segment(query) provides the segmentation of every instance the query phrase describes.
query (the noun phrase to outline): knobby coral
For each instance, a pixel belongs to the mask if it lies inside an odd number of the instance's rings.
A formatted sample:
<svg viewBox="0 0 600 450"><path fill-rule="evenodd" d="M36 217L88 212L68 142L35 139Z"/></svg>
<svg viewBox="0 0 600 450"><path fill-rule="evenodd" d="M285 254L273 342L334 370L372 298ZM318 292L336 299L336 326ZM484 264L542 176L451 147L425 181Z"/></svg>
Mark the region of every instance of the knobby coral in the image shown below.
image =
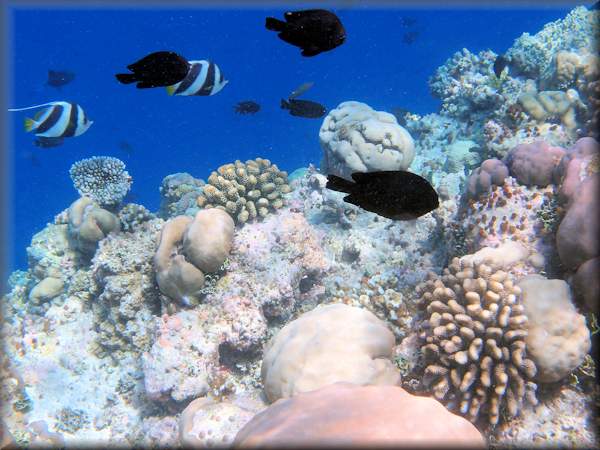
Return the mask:
<svg viewBox="0 0 600 450"><path fill-rule="evenodd" d="M447 403L448 408L458 411L474 423L483 414L487 415L490 424L497 424L503 409L511 418L518 415L524 399L533 404L537 404L535 393L537 386L532 380L536 373L535 363L526 357L527 318L520 300L521 289L514 285L510 275L502 270L496 270L484 263L475 263L469 257L455 258L440 279L432 275L428 281L419 285L416 290L421 296L419 306L426 311L419 337L423 343L422 350L426 363L424 384L432 389L436 398Z"/></svg>
<svg viewBox="0 0 600 450"><path fill-rule="evenodd" d="M272 211L281 208L284 203L282 195L290 192L287 177L287 172L279 170L277 166L267 159L257 158L243 163L239 160L222 166L211 173L201 195L197 199L198 206L205 209L212 208L218 208L224 210L230 214L237 224L243 224L248 221L266 217Z"/></svg>
<svg viewBox="0 0 600 450"><path fill-rule="evenodd" d="M87 196L94 200L103 206L115 205L120 203L126 195L129 190L132 183L132 178L125 169L125 164L120 160L113 157L96 156L78 161L73 164L70 169L70 175L75 187L81 196Z"/></svg>

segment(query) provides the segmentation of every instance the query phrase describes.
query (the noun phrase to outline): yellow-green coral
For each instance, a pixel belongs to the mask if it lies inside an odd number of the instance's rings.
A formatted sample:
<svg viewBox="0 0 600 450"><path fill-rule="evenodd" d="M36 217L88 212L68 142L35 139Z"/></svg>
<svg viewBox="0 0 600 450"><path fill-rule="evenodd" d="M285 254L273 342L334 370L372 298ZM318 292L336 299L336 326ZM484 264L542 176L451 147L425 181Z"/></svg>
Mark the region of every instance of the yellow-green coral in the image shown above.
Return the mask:
<svg viewBox="0 0 600 450"><path fill-rule="evenodd" d="M233 163L226 164L211 173L201 195L197 199L198 206L202 208L216 207L227 211L234 219L237 225L243 223L266 217L271 211L281 208L284 203L282 195L291 191L287 181L287 172L279 170L277 166L267 159L257 158L244 162L237 160Z"/></svg>

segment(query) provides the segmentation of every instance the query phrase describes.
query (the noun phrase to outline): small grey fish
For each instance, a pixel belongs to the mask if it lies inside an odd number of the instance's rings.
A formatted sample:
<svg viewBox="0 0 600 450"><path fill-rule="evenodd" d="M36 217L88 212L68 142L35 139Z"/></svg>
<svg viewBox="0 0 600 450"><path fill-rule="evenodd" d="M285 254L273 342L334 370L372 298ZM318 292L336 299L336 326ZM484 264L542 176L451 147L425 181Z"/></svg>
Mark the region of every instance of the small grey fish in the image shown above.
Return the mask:
<svg viewBox="0 0 600 450"><path fill-rule="evenodd" d="M344 197L344 201L355 205L361 208L387 218L395 220L413 220L435 209L439 206L438 194L426 179L413 173L405 171L377 171L365 173L357 172L351 174L353 182L334 175L328 175L327 179L326 188L350 194Z"/></svg>
<svg viewBox="0 0 600 450"><path fill-rule="evenodd" d="M298 97L310 89L314 84L314 82L305 82L299 86L289 95L288 99L294 99Z"/></svg>

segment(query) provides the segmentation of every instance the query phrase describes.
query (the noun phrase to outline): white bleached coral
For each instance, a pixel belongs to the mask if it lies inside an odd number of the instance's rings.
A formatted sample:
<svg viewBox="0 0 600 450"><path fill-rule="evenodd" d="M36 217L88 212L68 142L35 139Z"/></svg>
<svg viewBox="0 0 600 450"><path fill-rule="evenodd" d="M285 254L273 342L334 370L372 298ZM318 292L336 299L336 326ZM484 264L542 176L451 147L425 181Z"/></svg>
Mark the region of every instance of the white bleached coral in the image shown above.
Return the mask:
<svg viewBox="0 0 600 450"><path fill-rule="evenodd" d="M120 160L113 157L96 156L78 161L72 165L69 172L75 187L81 196L86 196L104 206L119 204L126 195L129 190L132 183L132 178L125 169L125 164Z"/></svg>
<svg viewBox="0 0 600 450"><path fill-rule="evenodd" d="M349 178L352 172L364 172L380 170L406 170L410 165L414 157L414 142L408 131L398 124L395 117L391 114L374 110L366 104L354 101L348 101L340 104L325 117L319 133L320 144L324 152L321 167L323 172Z"/></svg>

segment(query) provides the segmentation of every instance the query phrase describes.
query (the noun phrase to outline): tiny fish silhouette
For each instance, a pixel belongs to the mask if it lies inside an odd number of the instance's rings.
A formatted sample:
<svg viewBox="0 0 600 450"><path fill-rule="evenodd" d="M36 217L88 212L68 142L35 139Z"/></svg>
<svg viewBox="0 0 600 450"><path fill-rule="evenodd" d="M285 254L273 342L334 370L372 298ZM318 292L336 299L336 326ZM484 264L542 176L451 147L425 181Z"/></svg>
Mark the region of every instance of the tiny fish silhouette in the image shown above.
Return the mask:
<svg viewBox="0 0 600 450"><path fill-rule="evenodd" d="M260 104L250 100L238 102L234 109L236 113L244 115L247 114L253 114L257 113L260 109Z"/></svg>
<svg viewBox="0 0 600 450"><path fill-rule="evenodd" d="M314 84L314 82L305 82L299 86L288 96L288 100L290 99L294 99L300 96L310 89Z"/></svg>
<svg viewBox="0 0 600 450"><path fill-rule="evenodd" d="M404 33L402 40L402 42L410 45L410 44L414 43L419 35L419 31L412 31Z"/></svg>
<svg viewBox="0 0 600 450"><path fill-rule="evenodd" d="M344 197L344 201L355 205L361 208L387 218L395 220L413 220L435 209L439 206L438 194L426 179L410 172L402 171L378 171L374 172L356 172L351 175L354 182L334 175L328 175L327 179L326 188L350 194Z"/></svg>
<svg viewBox="0 0 600 450"><path fill-rule="evenodd" d="M75 73L67 71L62 71L48 70L48 74L47 85L58 88L67 84L71 82L75 77Z"/></svg>
<svg viewBox="0 0 600 450"><path fill-rule="evenodd" d="M126 67L133 73L115 75L118 81L124 84L137 83L136 87L140 89L173 85L183 80L189 72L190 65L186 59L174 52L166 51L161 51L152 53Z"/></svg>
<svg viewBox="0 0 600 450"><path fill-rule="evenodd" d="M310 118L320 118L325 114L326 110L324 106L316 102L307 100L303 100L291 99L287 100L281 99L281 108L289 110L291 115L299 117Z"/></svg>
<svg viewBox="0 0 600 450"><path fill-rule="evenodd" d="M266 29L279 32L278 37L285 42L300 48L302 56L309 57L335 48L342 44L345 40L346 36L345 30L339 18L333 13L329 11L321 9L309 9L311 10L291 11L284 13L285 22L272 17L266 18Z"/></svg>

